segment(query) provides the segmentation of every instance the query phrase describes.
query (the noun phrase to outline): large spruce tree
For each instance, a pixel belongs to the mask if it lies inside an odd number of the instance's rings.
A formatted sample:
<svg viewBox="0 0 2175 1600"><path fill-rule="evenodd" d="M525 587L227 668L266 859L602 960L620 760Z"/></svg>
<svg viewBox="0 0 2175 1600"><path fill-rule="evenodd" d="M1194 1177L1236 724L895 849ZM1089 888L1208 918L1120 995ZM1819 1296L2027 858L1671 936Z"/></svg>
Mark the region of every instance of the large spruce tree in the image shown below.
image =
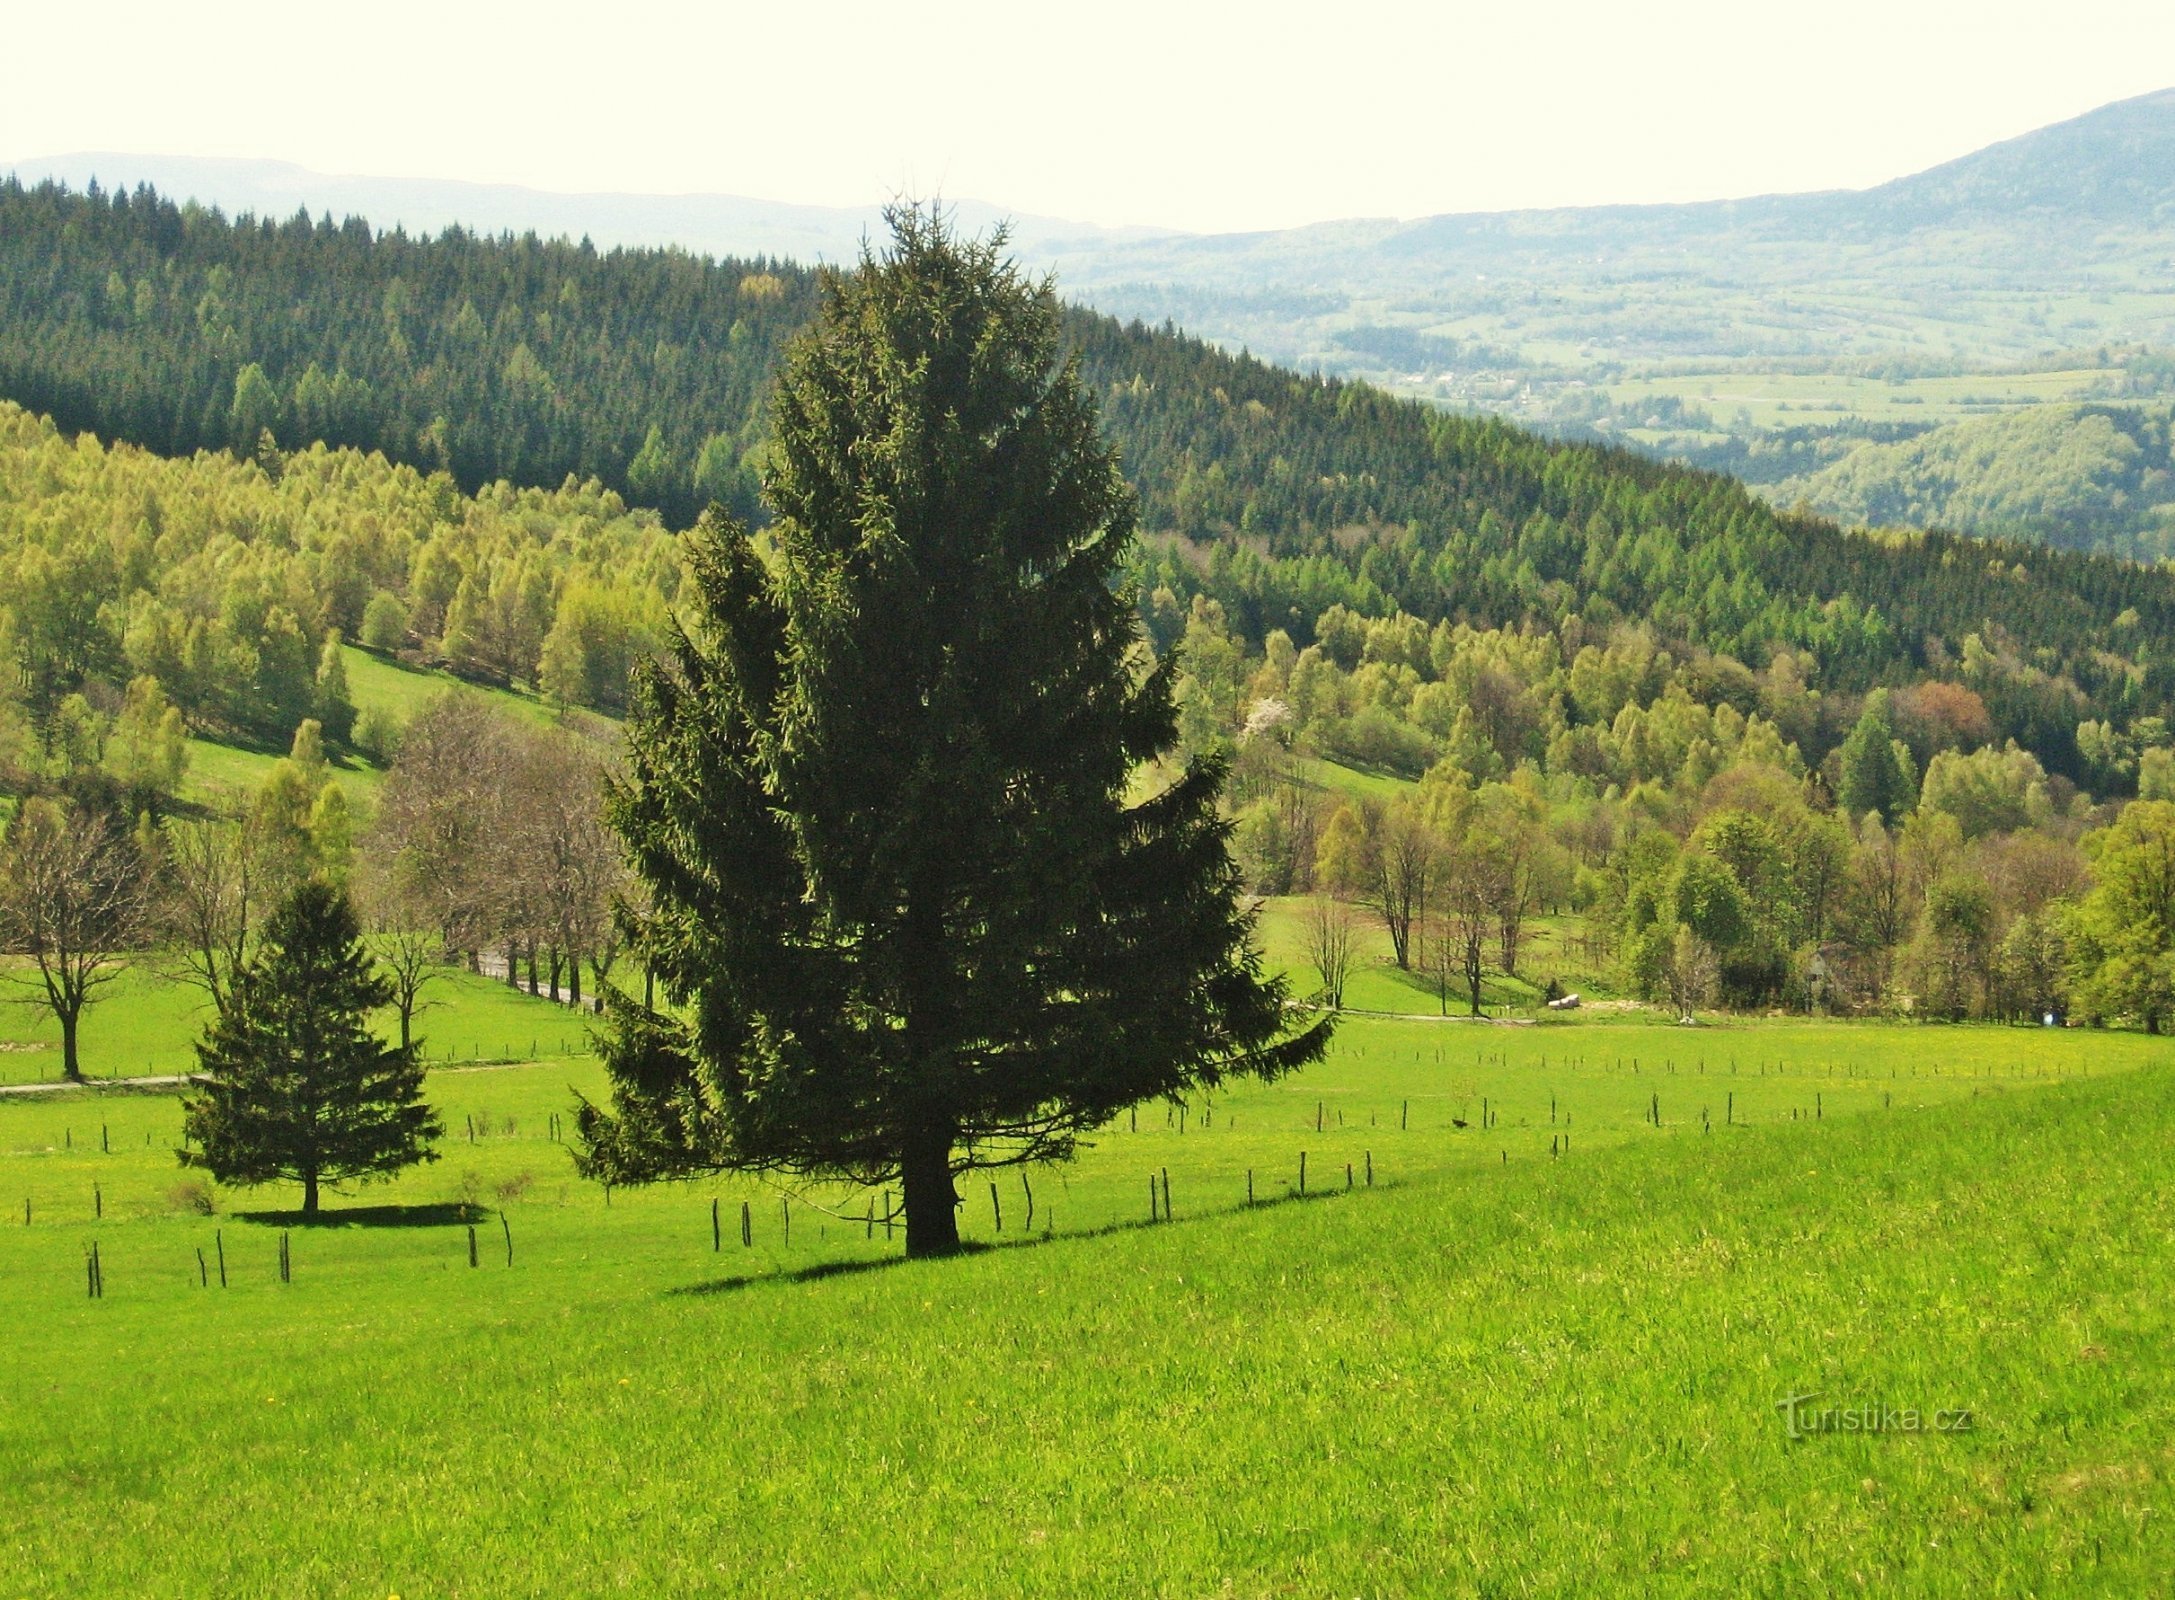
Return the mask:
<svg viewBox="0 0 2175 1600"><path fill-rule="evenodd" d="M1218 806L1222 767L1208 760L1142 779L1176 737L1169 662L1145 672L1119 567L1133 533L1133 502L1061 337L1057 300L1002 258L1002 240L960 241L933 212L896 211L890 249L823 283L819 320L793 347L774 398L775 447L766 493L777 519L761 544L716 511L690 541L692 575L671 659L637 681L627 777L612 810L652 901L639 939L671 1009L617 999L607 1049L614 1105L582 1110L587 1170L622 1183L728 1168L901 1184L910 1255L957 1249L954 1177L969 1168L1058 1158L1125 1105L1242 1075L1269 1078L1319 1056L1328 1024L1290 1025L1282 984L1261 974Z"/></svg>
<svg viewBox="0 0 2175 1600"><path fill-rule="evenodd" d="M369 1014L392 1000L392 987L376 972L360 938L357 918L344 892L320 880L308 880L293 889L267 922L259 952L198 1047L204 1093L186 1106L184 1164L206 1168L222 1183L252 1186L285 1179L303 1184L305 1217L318 1213L320 1183L383 1176L436 1156L429 1146L442 1130L437 1114L421 1100L424 1071L412 1046L388 1046L369 1025Z"/></svg>

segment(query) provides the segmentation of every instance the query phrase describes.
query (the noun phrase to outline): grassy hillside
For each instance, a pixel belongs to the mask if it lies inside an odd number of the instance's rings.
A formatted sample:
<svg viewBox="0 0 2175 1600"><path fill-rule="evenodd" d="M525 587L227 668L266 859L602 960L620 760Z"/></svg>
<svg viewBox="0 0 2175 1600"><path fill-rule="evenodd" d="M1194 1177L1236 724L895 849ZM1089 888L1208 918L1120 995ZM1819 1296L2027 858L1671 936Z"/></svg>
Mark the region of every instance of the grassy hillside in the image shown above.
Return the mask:
<svg viewBox="0 0 2175 1600"><path fill-rule="evenodd" d="M431 698L452 688L480 696L495 706L525 720L544 725L560 713L534 694L464 682L446 672L404 665L349 645L343 648L352 698L359 714L375 713L384 725L397 729ZM224 793L251 793L261 786L283 752L195 736L191 738L183 798L208 804ZM368 752L352 751L340 755L332 764L332 776L340 783L356 816L368 818L384 776L382 766Z"/></svg>
<svg viewBox="0 0 2175 1600"><path fill-rule="evenodd" d="M1962 1029L1491 1029L1360 1023L1304 1081L1222 1099L1211 1122L1109 1134L1068 1177L1035 1180L1054 1239L947 1263L904 1263L857 1218L795 1205L788 1242L777 1196L726 1187L723 1251L712 1253L707 1185L601 1197L572 1181L547 1129L582 1069L434 1074L432 1092L457 1130L480 1117L484 1136L371 1198L379 1224L294 1231L294 1282L276 1278L277 1219L193 1215L159 1152L178 1122L169 1098L106 1099L113 1153L60 1148L83 1102L0 1103L0 1192L34 1197L34 1223L0 1238L0 1283L21 1324L0 1382L0 1504L20 1593L860 1592L1077 1594L1567 1592L2149 1593L2168 1567L2166 1436L2175 1419L2161 1148L2175 1132L2175 1091L2161 1072L2110 1070L2157 1053L2153 1042ZM1926 1431L1786 1436L1778 1401L1817 1390L1824 1405L1916 1410ZM1281 1197L1305 1148L1324 1200L1244 1207L1243 1168ZM1146 1217L1146 1176L1168 1169L1178 1223L1077 1233ZM1695 1109L1734 1084L1739 1122L1703 1133ZM231 1288L198 1288L197 1249L224 1248ZM473 1271L459 1205L502 1211L514 1251L486 1209ZM83 1250L98 1240L107 1297L85 1300ZM1377 1184L1344 1194L1342 1163L1372 1153ZM2028 1039L2041 1081L1978 1075L2016 1062ZM1550 1159L1551 1108L1573 1122L1571 1155ZM994 1243L987 1195L972 1193L968 1232ZM737 1243L740 1197L754 1198L755 1248ZM1006 1184L1006 1243L1020 1240L1020 1189ZM155 1348L149 1382L115 1376Z"/></svg>

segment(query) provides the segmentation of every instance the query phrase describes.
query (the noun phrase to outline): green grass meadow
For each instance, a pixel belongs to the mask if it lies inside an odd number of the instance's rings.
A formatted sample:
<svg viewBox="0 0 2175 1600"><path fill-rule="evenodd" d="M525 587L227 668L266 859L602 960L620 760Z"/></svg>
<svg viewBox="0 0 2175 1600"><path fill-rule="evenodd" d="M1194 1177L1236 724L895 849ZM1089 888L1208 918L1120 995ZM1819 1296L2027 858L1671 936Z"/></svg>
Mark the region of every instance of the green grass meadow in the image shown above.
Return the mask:
<svg viewBox="0 0 2175 1600"><path fill-rule="evenodd" d="M428 1061L451 1065L558 1058L588 1052L588 1018L461 969L444 968L425 990L414 1030ZM198 1068L194 1046L210 1017L202 992L174 981L157 962L145 958L123 972L85 1013L79 1029L79 1057L85 1077L96 1080L190 1072ZM10 958L0 967L0 1084L57 1083L61 1073L60 1031L49 1010L33 1001L40 992L26 963ZM397 1017L389 1009L377 1021L389 1038L397 1038Z"/></svg>
<svg viewBox="0 0 2175 1600"><path fill-rule="evenodd" d="M1126 1118L1068 1168L1004 1173L963 1182L968 1259L907 1264L856 1191L786 1191L732 1179L605 1194L575 1177L551 1119L603 1085L592 1059L434 1069L430 1091L450 1127L442 1161L336 1201L325 1225L300 1228L291 1191L217 1192L211 1216L175 1161L177 1098L120 1091L0 1097L0 1302L16 1313L0 1384L0 1590L25 1594L757 1594L2154 1593L2175 1557L2163 1525L2175 1430L2167 1157L2175 1110L2162 1040L2067 1031L1758 1022L1694 1029L1591 1017L1533 1027L1353 1017L1326 1062L1291 1079ZM1826 1404L1972 1413L1969 1431L1787 1436L1777 1401L1815 1390ZM87 1298L85 1252L97 1244L107 1292ZM1175 1221L1148 1220L1166 1174Z"/></svg>
<svg viewBox="0 0 2175 1600"><path fill-rule="evenodd" d="M1603 971L1576 944L1580 918L1535 916L1528 924L1529 939L1515 978L1490 970L1482 983L1482 1007L1489 1018L1512 1016L1532 1018L1545 1014L1544 991L1550 979L1586 1000L1618 999L1615 976ZM1395 967L1390 939L1379 920L1356 910L1353 921L1353 963L1345 984L1345 1005L1354 1012L1462 1017L1470 1010L1462 978L1453 980L1446 997L1436 977L1421 964L1405 971ZM1270 967L1285 972L1293 998L1308 999L1319 991L1322 978L1308 951L1307 934L1311 906L1305 897L1280 897L1261 901L1255 936Z"/></svg>

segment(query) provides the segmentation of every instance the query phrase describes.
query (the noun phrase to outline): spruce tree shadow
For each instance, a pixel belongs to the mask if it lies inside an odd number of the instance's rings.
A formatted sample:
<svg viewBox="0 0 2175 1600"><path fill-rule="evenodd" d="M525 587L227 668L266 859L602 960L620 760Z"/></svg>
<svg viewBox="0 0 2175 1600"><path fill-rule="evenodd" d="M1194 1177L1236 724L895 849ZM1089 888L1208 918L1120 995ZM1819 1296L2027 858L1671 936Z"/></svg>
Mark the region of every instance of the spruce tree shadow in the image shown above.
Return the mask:
<svg viewBox="0 0 2175 1600"><path fill-rule="evenodd" d="M881 1258L823 1262L792 1270L738 1274L669 1289L665 1293L672 1296L699 1297L733 1292L762 1286L814 1282L832 1278L856 1276L905 1266L911 1258L900 1254ZM957 1260L1011 1246L978 1241L963 1241L957 1255L945 1259Z"/></svg>
<svg viewBox="0 0 2175 1600"><path fill-rule="evenodd" d="M286 1228L419 1228L476 1225L491 1214L483 1207L461 1202L392 1204L321 1210L312 1218L299 1210L234 1212L234 1220Z"/></svg>
<svg viewBox="0 0 2175 1600"><path fill-rule="evenodd" d="M881 1258L824 1262L786 1271L748 1272L690 1284L662 1291L671 1297L705 1297L762 1287L806 1283L877 1272L906 1265L910 1258L900 1254ZM1047 1232L1003 1239L963 1241L957 1255L932 1260L959 1260L978 1255L1011 1252L1148 1231L1172 1225L1171 1219L1115 1221L1063 1234ZM1309 1190L1303 1194L1291 1188L1238 1206L1207 1210L1177 1222L1204 1221L1330 1201L1365 1189L1390 1187L1379 1181L1371 1186Z"/></svg>
<svg viewBox="0 0 2175 1600"><path fill-rule="evenodd" d="M767 1285L809 1282L881 1271L903 1265L908 1258L901 1255L873 1260L838 1261L814 1264L807 1267L785 1271L738 1274L669 1289L664 1292L672 1297L703 1297L734 1292Z"/></svg>

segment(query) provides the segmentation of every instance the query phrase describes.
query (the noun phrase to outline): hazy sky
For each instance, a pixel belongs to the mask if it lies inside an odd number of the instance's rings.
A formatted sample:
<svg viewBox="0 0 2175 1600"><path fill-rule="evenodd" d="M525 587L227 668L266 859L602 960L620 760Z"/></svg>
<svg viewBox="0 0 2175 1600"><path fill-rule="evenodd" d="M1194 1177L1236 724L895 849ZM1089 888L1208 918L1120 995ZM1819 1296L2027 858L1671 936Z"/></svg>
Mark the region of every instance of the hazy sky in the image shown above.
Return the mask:
<svg viewBox="0 0 2175 1600"><path fill-rule="evenodd" d="M91 8L15 6L0 47L0 161L86 150L280 158L332 173L473 179L563 190L709 191L824 204L863 204L897 192L987 199L1026 213L1204 229L1266 227L1348 216L1695 198L1875 183L2120 98L2175 84L2175 3L2092 0L2077 6L1916 0L1690 3L1190 4L1183 0L1104 0L1060 5L968 0L566 5L377 0L367 5L113 0Z"/></svg>

